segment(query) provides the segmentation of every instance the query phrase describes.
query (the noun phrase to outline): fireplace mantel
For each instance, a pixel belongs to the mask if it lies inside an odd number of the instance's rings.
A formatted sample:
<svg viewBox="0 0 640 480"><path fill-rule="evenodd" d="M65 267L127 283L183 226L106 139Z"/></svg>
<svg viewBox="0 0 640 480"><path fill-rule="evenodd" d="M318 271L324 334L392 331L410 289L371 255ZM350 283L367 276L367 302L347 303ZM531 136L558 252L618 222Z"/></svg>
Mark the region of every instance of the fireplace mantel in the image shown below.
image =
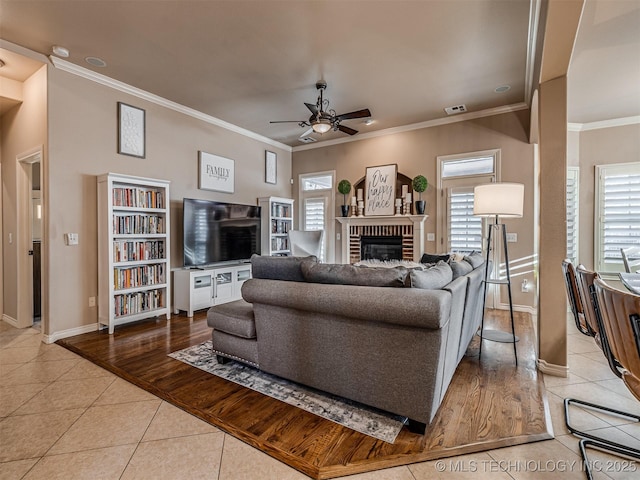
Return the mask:
<svg viewBox="0 0 640 480"><path fill-rule="evenodd" d="M342 247L341 258L341 263L351 263L351 253L350 249L351 243L351 227L376 226L413 226L413 261L419 261L424 251L424 223L429 215L395 215L393 216L363 216L337 217L336 219L341 225L341 243Z"/></svg>

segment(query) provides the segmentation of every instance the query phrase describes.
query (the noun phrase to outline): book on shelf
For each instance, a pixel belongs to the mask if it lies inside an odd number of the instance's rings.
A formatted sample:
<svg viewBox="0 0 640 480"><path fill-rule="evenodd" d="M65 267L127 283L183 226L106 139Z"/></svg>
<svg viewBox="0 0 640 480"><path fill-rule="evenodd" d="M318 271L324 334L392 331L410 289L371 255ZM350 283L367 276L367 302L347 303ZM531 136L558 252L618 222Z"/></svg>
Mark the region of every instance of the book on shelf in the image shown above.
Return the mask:
<svg viewBox="0 0 640 480"><path fill-rule="evenodd" d="M275 217L290 217L290 207L289 205L274 203L272 206L272 216Z"/></svg>
<svg viewBox="0 0 640 480"><path fill-rule="evenodd" d="M162 284L165 283L165 264L155 264L153 265L147 265L124 268L114 268L114 289L117 290Z"/></svg>
<svg viewBox="0 0 640 480"><path fill-rule="evenodd" d="M113 243L113 252L114 262L140 261L164 259L164 240L144 241L116 240Z"/></svg>
<svg viewBox="0 0 640 480"><path fill-rule="evenodd" d="M160 234L165 233L165 226L164 217L156 215L135 214L137 215L113 215L113 234Z"/></svg>
<svg viewBox="0 0 640 480"><path fill-rule="evenodd" d="M159 289L149 290L149 291L115 295L114 298L114 311L115 317L119 317L127 315L131 315L164 307L164 291Z"/></svg>
<svg viewBox="0 0 640 480"><path fill-rule="evenodd" d="M113 187L112 200L114 206L119 207L134 207L141 208L164 209L164 197L163 192L153 189L149 189L138 187Z"/></svg>

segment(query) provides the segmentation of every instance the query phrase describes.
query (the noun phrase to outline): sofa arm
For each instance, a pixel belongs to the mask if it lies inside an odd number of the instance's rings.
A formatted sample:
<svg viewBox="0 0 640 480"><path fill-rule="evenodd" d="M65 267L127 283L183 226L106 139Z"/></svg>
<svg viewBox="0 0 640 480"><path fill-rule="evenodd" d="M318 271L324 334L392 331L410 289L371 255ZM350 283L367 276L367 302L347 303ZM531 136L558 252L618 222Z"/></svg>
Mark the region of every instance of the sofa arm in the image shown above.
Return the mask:
<svg viewBox="0 0 640 480"><path fill-rule="evenodd" d="M444 290L423 290L415 288L368 287L359 286L292 282L275 280L249 279L242 285L242 296L247 302L256 303L339 316L368 321L375 321L399 325L432 329L442 328L448 321L451 305L451 293Z"/></svg>

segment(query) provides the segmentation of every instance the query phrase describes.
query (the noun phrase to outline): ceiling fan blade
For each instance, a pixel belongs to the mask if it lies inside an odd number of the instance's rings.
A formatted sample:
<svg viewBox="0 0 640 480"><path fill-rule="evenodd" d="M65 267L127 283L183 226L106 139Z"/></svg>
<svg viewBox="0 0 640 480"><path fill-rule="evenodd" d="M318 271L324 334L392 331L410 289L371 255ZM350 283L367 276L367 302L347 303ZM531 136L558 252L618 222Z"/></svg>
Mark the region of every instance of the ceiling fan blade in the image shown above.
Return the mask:
<svg viewBox="0 0 640 480"><path fill-rule="evenodd" d="M297 120L295 120L290 121L271 121L268 123L303 123L306 125L307 125L307 121L305 120L301 121Z"/></svg>
<svg viewBox="0 0 640 480"><path fill-rule="evenodd" d="M342 132L350 135L354 135L358 133L358 131L351 128L347 127L343 125L338 125L338 130L342 131Z"/></svg>
<svg viewBox="0 0 640 480"><path fill-rule="evenodd" d="M370 117L371 113L369 109L364 109L356 111L355 111L339 115L336 116L336 120L342 120L359 118Z"/></svg>
<svg viewBox="0 0 640 480"><path fill-rule="evenodd" d="M316 105L314 104L306 103L305 101L305 106L310 110L313 115L317 115L318 113L318 109Z"/></svg>

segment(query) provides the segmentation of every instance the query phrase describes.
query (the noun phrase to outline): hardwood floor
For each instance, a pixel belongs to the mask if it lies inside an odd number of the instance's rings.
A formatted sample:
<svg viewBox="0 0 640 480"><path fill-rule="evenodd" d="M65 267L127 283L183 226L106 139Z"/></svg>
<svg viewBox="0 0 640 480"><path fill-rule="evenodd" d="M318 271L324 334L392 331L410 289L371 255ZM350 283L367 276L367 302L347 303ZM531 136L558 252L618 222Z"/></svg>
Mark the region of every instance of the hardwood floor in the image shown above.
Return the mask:
<svg viewBox="0 0 640 480"><path fill-rule="evenodd" d="M535 342L530 314L516 313L516 330L521 340L518 344L519 367L515 367L512 345L485 341L481 361L478 360L479 337L474 339L457 370L439 411L424 436L412 434L404 427L394 444L383 442L210 374L168 357L168 353L200 343L210 338L210 329L206 324L206 312L199 312L192 320L176 315L169 321L158 319L117 327L113 335L98 331L64 339L57 343L114 373L314 478L329 478L553 438L550 416L542 376L535 368ZM507 329L507 311L488 312L485 323L492 328Z"/></svg>

